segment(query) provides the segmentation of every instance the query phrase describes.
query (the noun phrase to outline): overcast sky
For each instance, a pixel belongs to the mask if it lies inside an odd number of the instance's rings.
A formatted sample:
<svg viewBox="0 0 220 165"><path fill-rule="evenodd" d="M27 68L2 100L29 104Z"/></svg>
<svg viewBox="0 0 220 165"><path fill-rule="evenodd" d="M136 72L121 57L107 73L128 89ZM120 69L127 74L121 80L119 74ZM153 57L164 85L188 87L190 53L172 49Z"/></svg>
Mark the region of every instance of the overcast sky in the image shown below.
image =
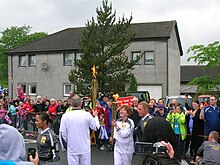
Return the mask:
<svg viewBox="0 0 220 165"><path fill-rule="evenodd" d="M116 10L117 17L121 17L124 13L124 17L129 17L132 13L133 19L132 23L148 22L165 21L176 20L178 27L184 55L181 60L181 64L190 64L186 62L187 57L186 52L189 47L196 44L206 44L211 43L220 39L220 0L111 0L114 10ZM103 0L0 0L0 31L3 31L6 27L28 25L32 27L32 32L46 32L49 34L71 27L83 27L87 21L96 16L96 8L101 6Z"/></svg>

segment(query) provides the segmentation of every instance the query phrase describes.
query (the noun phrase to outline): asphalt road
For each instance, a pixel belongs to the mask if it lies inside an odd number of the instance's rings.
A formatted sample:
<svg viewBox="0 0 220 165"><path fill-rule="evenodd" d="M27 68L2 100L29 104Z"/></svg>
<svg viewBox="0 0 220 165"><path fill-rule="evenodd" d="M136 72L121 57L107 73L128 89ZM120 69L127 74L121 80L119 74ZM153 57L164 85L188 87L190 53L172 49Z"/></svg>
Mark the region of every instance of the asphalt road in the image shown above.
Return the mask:
<svg viewBox="0 0 220 165"><path fill-rule="evenodd" d="M92 165L113 165L113 152L107 151L101 151L101 150L96 148L95 146L91 146L92 152L92 157L91 155L92 161ZM142 161L143 158L139 155L134 155L132 163L132 165L141 165ZM60 151L60 153L61 161L62 165L67 165L67 161L66 152ZM36 148L36 143L37 142L28 140L26 143L26 148L30 148L31 147Z"/></svg>

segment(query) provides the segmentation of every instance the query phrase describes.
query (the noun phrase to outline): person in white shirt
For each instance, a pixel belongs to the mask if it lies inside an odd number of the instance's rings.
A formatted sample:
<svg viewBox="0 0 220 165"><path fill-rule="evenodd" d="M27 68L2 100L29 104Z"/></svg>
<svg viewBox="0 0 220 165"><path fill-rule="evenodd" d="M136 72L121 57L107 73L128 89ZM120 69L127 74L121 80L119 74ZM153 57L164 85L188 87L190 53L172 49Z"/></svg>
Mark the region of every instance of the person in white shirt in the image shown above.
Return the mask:
<svg viewBox="0 0 220 165"><path fill-rule="evenodd" d="M112 124L114 127L114 136L113 136L115 140L114 153L114 165L131 165L134 149L133 135L134 127L134 123L132 119L128 118L129 115L131 115L131 107L127 106L128 105L123 105L120 110L120 119L116 121L114 120L113 119Z"/></svg>
<svg viewBox="0 0 220 165"><path fill-rule="evenodd" d="M69 112L64 114L61 119L61 123L59 132L60 132L59 136L62 148L67 150L67 156L68 164L71 165L90 165L91 163L91 159L90 138L90 129L94 130L95 131L100 127L99 122L97 115L97 111L93 111L93 116L88 112L81 110L82 100L78 95L74 95L71 100L72 108L73 106L72 111Z"/></svg>

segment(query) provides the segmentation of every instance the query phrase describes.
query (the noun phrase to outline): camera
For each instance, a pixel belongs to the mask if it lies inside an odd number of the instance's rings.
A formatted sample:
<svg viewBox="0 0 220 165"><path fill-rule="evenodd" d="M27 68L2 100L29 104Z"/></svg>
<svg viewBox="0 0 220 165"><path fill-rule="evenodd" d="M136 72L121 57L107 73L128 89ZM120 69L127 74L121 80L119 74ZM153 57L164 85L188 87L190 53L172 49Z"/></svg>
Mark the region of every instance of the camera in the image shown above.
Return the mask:
<svg viewBox="0 0 220 165"><path fill-rule="evenodd" d="M27 160L30 161L29 156L32 155L33 159L35 158L36 154L36 149L34 148L28 148L27 151Z"/></svg>
<svg viewBox="0 0 220 165"><path fill-rule="evenodd" d="M167 148L160 142L155 143L141 142L135 142L135 153L138 154L142 155L142 154L146 155L150 155L154 153L162 152L166 152L167 150Z"/></svg>
<svg viewBox="0 0 220 165"><path fill-rule="evenodd" d="M159 153L164 152L168 151L167 150L167 148L160 142L155 143L153 144L153 148L155 148L155 152L154 150L155 153L161 152Z"/></svg>
<svg viewBox="0 0 220 165"><path fill-rule="evenodd" d="M141 142L135 142L135 153L138 154L142 154L151 155L153 152L153 143Z"/></svg>

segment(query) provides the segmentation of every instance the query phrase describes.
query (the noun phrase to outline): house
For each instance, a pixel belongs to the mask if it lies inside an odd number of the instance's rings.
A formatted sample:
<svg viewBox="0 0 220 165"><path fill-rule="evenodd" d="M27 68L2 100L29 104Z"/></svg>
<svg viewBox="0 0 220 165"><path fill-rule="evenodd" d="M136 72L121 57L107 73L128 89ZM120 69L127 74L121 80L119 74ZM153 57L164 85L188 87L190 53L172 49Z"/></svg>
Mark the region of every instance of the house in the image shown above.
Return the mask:
<svg viewBox="0 0 220 165"><path fill-rule="evenodd" d="M14 49L7 52L8 56L9 82L9 89L10 97L16 98L15 97L14 89L19 85L21 85L25 93L33 98L34 98L38 95L58 98L61 99L68 97L70 90L76 88L68 81L68 74L74 65L73 60L80 58L80 53L78 50L79 41L85 27L79 27L77 28L68 28L38 40ZM139 53L144 53L144 55L132 72L133 72L137 80L138 90L147 90L151 93L151 97L158 99L167 95L175 95L180 93L180 57L183 53L176 21L166 21L162 22L136 23L131 25L131 30L136 34L131 44L125 51L130 60L134 59Z"/></svg>
<svg viewBox="0 0 220 165"><path fill-rule="evenodd" d="M220 67L215 68L211 68L207 69L204 65L184 65L182 66L181 67L181 84L180 93L183 94L187 93L188 94L192 95L192 96L196 94L197 85L189 85L187 84L195 78L207 75L213 77L211 78L216 78L220 72ZM220 91L216 91L215 90L216 94L220 94Z"/></svg>

